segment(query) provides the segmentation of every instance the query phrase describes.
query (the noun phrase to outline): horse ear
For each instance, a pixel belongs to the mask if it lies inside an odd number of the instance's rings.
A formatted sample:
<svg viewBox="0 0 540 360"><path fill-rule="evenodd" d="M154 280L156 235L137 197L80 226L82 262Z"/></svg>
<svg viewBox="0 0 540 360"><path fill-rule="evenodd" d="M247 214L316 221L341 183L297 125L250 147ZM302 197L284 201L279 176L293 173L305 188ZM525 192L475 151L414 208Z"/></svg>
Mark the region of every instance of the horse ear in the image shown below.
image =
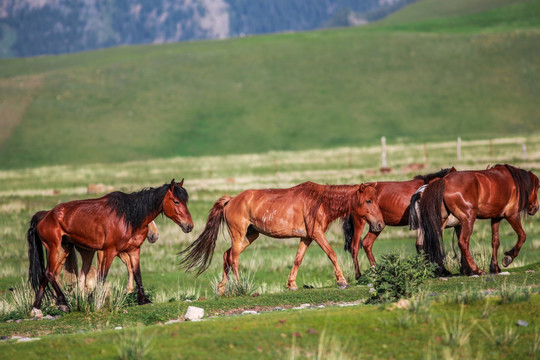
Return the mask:
<svg viewBox="0 0 540 360"><path fill-rule="evenodd" d="M170 190L174 190L175 183L175 179L173 178L170 184L169 188Z"/></svg>
<svg viewBox="0 0 540 360"><path fill-rule="evenodd" d="M360 184L359 191L359 192L363 192L365 190L366 186L364 183Z"/></svg>
<svg viewBox="0 0 540 360"><path fill-rule="evenodd" d="M453 165L450 172L456 172L457 170Z"/></svg>
<svg viewBox="0 0 540 360"><path fill-rule="evenodd" d="M181 187L182 187L184 182L184 178L182 178L182 180L177 184Z"/></svg>

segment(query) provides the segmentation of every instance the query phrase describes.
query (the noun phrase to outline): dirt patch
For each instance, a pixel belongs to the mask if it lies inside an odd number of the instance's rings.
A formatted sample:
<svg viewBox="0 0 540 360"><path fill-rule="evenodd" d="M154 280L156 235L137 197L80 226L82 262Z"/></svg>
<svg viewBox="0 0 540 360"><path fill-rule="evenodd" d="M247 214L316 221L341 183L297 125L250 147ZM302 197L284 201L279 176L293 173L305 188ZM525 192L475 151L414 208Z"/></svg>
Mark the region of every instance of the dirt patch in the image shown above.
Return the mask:
<svg viewBox="0 0 540 360"><path fill-rule="evenodd" d="M0 79L0 112L0 127L2 130L0 133L0 150L4 147L7 141L11 136L13 132L17 127L22 119L28 107L32 102L38 90L43 83L44 75L34 75L7 79Z"/></svg>

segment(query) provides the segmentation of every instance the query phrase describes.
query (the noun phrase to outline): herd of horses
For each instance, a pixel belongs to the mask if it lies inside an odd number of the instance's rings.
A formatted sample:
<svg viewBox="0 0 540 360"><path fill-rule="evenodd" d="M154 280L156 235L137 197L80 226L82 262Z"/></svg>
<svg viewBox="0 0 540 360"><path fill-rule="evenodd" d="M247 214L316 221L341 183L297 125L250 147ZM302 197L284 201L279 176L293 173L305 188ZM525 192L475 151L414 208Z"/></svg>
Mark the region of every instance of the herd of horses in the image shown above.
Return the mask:
<svg viewBox="0 0 540 360"><path fill-rule="evenodd" d="M522 214L533 215L538 211L539 178L531 172L507 164L490 167L484 170L458 171L452 167L433 174L417 176L411 180L368 183L356 185L324 185L308 182L286 189L245 190L236 196L223 196L211 208L205 228L193 243L179 253L181 266L187 270L195 270L199 276L211 263L220 227L225 224L231 239L231 246L223 255L223 277L217 288L218 295L224 293L231 269L238 282L239 278L238 266L240 253L262 234L274 238L301 238L287 284L287 289L297 290L296 276L307 248L314 241L321 247L333 264L337 284L341 289L349 286L338 264L336 255L325 235L330 223L342 218L346 250L351 251L357 279L361 276L358 263L359 246L363 246L371 265L376 263L371 250L374 242L385 226L407 226L417 230L416 249L425 253L428 260L437 264L441 274L449 274L444 265L443 228L454 227L462 257L461 274L486 274L476 264L468 247L475 219L491 219L493 253L490 268L491 274L500 272L497 257L499 243L499 224L505 218L519 236L516 245L504 254L503 265L508 266L518 254L526 238L521 222ZM81 254L82 266L78 279L80 285L84 286L95 253L98 253L98 279L103 282L115 257L121 257L136 284L138 305L150 303L144 292L139 264L140 248L146 238L154 242L159 235L153 221L159 214L164 214L188 233L193 229L193 223L188 207L188 194L183 185L184 180L178 183L174 180L157 188L148 188L129 194L116 191L96 199L78 200L59 204L49 211L39 211L32 217L27 235L29 263L29 281L36 294L32 311L37 317L44 296L53 296L61 310L68 311L66 299L56 279L64 266L67 271L77 273L75 249ZM367 222L370 229L362 241L362 232ZM45 263L43 247L47 250Z"/></svg>

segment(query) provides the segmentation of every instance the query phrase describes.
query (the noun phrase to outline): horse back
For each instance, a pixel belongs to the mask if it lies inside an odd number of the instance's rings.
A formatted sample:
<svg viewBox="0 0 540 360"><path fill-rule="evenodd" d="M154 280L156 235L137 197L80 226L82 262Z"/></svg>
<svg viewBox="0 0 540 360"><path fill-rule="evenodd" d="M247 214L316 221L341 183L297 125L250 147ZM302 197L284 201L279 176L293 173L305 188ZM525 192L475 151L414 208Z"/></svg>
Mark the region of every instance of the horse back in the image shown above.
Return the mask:
<svg viewBox="0 0 540 360"><path fill-rule="evenodd" d="M476 212L476 217L481 219L483 218L487 219L497 217L504 217L510 213L516 212L518 205L518 201L515 184L510 173L505 169L498 167L485 170L471 171L463 171L451 173L444 178L445 184L445 188L444 201L447 208L455 215L472 211Z"/></svg>
<svg viewBox="0 0 540 360"><path fill-rule="evenodd" d="M407 181L396 181L378 182L375 186L377 193L378 203L386 225L395 226L404 226L408 224L410 201L411 198L418 188L425 183L421 180L409 180Z"/></svg>

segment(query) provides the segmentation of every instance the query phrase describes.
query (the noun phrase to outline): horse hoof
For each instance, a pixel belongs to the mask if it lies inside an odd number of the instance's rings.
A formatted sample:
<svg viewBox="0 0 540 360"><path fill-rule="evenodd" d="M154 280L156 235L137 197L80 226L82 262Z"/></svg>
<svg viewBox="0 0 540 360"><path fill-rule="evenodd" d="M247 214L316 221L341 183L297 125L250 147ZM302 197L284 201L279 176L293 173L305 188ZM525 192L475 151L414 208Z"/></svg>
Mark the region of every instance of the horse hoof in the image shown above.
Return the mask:
<svg viewBox="0 0 540 360"><path fill-rule="evenodd" d="M341 289L345 289L350 287L351 286L347 283L338 283L338 288Z"/></svg>
<svg viewBox="0 0 540 360"><path fill-rule="evenodd" d="M504 257L502 262L504 267L506 267L510 265L513 261L513 258L510 256L508 255Z"/></svg>
<svg viewBox="0 0 540 360"><path fill-rule="evenodd" d="M41 310L36 308L33 308L30 313L30 316L34 318L42 318L43 316L43 314Z"/></svg>
<svg viewBox="0 0 540 360"><path fill-rule="evenodd" d="M152 304L152 303L149 299L145 298L140 301L138 301L138 304L139 306L148 304Z"/></svg>
<svg viewBox="0 0 540 360"><path fill-rule="evenodd" d="M69 309L67 305L60 305L58 306L59 310L60 310L65 313L66 313L70 310Z"/></svg>
<svg viewBox="0 0 540 360"><path fill-rule="evenodd" d="M298 289L298 287L296 286L292 286L294 287L288 287L288 290L293 291L297 291Z"/></svg>

